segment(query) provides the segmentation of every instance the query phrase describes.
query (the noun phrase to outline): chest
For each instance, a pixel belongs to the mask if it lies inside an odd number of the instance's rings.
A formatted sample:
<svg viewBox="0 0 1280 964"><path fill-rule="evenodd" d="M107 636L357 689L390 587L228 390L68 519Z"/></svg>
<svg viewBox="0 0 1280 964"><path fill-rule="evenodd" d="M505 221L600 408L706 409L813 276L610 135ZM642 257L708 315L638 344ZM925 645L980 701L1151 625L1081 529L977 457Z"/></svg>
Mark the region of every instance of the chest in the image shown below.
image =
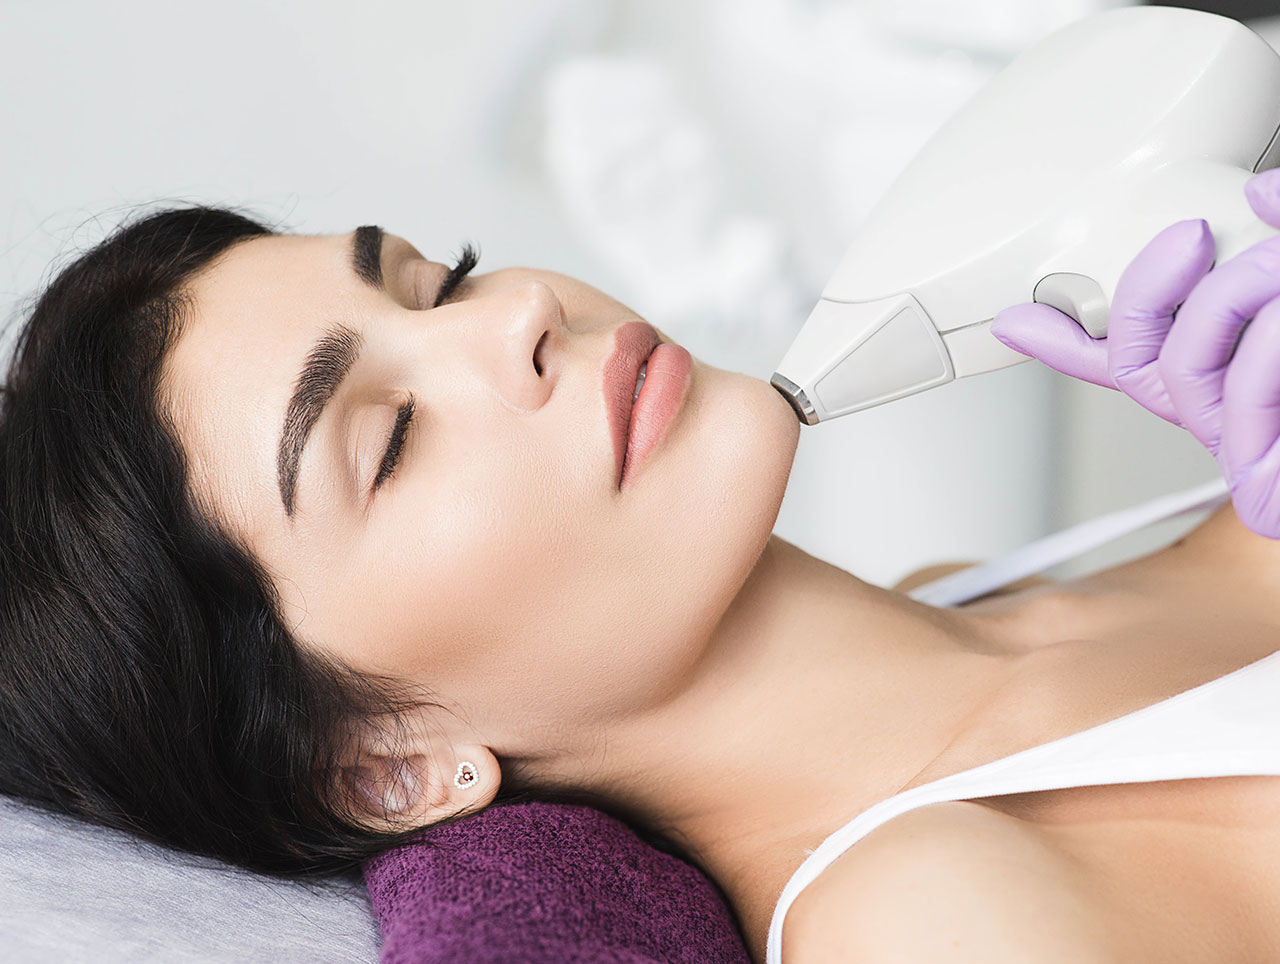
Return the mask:
<svg viewBox="0 0 1280 964"><path fill-rule="evenodd" d="M1009 830L1044 841L1044 865L1034 878L1048 900L1054 887L1077 888L1082 875L1089 880L1090 907L1124 959L1148 959L1216 961L1280 959L1280 776L1240 776L1077 787L984 798L974 801L1007 819ZM1041 612L1058 614L1062 623L1046 630L1055 641L1031 647L1006 680L980 708L952 744L908 784L908 789L1112 720L1243 667L1280 649L1280 631L1268 612L1227 591L1206 591L1184 596L1120 595L1112 612L1103 603L1076 619L1068 591Z"/></svg>
<svg viewBox="0 0 1280 964"><path fill-rule="evenodd" d="M1280 960L1280 776L1250 775L1083 787L988 798L978 801L1044 843L1044 867L1036 879L1051 897L1053 889L1086 880L1089 912L1107 934L1118 959L1213 962Z"/></svg>

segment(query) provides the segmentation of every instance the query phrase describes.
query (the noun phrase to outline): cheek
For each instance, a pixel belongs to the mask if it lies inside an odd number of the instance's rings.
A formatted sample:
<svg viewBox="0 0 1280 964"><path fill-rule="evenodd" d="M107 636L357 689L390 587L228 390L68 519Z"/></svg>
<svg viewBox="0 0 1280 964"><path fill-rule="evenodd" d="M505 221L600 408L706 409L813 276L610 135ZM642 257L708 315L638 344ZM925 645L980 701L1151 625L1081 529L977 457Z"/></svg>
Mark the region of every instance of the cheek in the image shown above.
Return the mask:
<svg viewBox="0 0 1280 964"><path fill-rule="evenodd" d="M365 611L380 610L376 648L395 671L447 683L448 694L459 697L482 686L491 692L495 680L524 678L538 671L537 639L562 638L566 626L562 606L596 564L589 550L584 551L584 537L607 526L607 500L592 492L574 455L527 437L495 439L488 435L484 444L467 448L466 457L453 458L448 470L417 476L395 493L396 506L377 520L382 535L359 572L366 591L351 593ZM380 572L383 582L363 576Z"/></svg>
<svg viewBox="0 0 1280 964"><path fill-rule="evenodd" d="M527 735L596 716L619 705L645 657L630 635L651 629L632 615L652 602L654 585L641 580L645 565L626 556L639 520L626 520L592 460L599 446L533 444L528 437L492 447L502 458L479 455L430 487L435 494L408 509L384 558L395 561L402 598L370 647L382 652L388 670L423 682L447 702L455 700L503 732ZM366 605L380 590L365 595Z"/></svg>

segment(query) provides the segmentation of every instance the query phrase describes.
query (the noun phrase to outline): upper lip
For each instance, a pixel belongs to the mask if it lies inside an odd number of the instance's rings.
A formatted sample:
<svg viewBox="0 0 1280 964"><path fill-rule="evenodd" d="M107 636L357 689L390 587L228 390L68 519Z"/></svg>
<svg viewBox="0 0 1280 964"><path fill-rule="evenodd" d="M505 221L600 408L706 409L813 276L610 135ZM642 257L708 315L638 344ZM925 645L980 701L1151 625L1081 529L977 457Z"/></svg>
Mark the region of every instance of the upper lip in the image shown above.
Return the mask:
<svg viewBox="0 0 1280 964"><path fill-rule="evenodd" d="M613 350L604 361L603 391L614 451L617 472L616 482L620 485L636 379L642 366L662 339L653 326L643 321L632 321L619 326L615 335Z"/></svg>

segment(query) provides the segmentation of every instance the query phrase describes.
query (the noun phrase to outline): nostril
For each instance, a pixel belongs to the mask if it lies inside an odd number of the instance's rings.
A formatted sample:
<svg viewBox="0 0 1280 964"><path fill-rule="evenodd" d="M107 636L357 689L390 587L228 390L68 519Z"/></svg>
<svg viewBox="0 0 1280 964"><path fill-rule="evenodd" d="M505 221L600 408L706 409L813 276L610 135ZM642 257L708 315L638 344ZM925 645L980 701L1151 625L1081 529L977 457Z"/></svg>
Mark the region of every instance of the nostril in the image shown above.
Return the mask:
<svg viewBox="0 0 1280 964"><path fill-rule="evenodd" d="M548 336L545 331L535 347L533 359L536 373L540 376L543 374L544 367L540 355L543 344Z"/></svg>

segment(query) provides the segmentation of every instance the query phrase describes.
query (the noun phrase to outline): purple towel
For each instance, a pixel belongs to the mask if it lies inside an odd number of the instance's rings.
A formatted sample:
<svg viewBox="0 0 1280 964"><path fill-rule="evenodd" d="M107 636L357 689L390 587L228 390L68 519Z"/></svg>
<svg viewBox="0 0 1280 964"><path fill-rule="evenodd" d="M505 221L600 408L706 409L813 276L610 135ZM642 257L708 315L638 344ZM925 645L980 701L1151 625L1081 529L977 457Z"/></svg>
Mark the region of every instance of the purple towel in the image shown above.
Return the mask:
<svg viewBox="0 0 1280 964"><path fill-rule="evenodd" d="M629 826L597 809L583 805L534 801L492 807L447 826L423 831L420 842L387 853L364 864L364 875L383 936L381 964L553 964L672 964L749 964L749 956L728 905L710 879L687 863L642 841Z"/></svg>

